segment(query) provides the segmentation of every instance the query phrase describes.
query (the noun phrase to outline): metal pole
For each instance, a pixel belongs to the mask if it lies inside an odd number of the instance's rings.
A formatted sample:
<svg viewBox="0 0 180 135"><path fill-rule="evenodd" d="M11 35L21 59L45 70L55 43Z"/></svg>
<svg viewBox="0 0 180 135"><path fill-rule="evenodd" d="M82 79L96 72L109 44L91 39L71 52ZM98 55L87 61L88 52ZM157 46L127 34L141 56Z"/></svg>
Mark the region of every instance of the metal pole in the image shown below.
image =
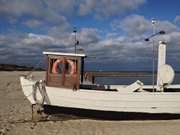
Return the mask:
<svg viewBox="0 0 180 135"><path fill-rule="evenodd" d="M153 88L153 92L155 92L155 42L153 38L153 49L152 47L153 55L153 59L152 57L153 61L152 74L152 82ZM153 33L154 35L156 32L156 25L157 21L154 19L152 19Z"/></svg>
<svg viewBox="0 0 180 135"><path fill-rule="evenodd" d="M77 31L75 26L73 31L75 35L75 40L74 49L74 53L76 53L76 48L77 43L76 39L77 41L76 37L76 33Z"/></svg>

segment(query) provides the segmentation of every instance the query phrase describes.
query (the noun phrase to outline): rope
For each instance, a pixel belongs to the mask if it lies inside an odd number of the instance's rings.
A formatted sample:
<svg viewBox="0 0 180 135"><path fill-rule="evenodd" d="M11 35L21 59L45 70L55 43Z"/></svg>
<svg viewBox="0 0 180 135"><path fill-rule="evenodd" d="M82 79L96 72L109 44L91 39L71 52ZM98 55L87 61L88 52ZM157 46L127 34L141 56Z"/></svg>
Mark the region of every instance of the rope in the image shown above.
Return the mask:
<svg viewBox="0 0 180 135"><path fill-rule="evenodd" d="M41 80L39 81L37 81L33 86L33 92L32 92L34 100L35 100L37 104L43 105L46 101L47 104L50 104L50 101L47 94L45 86L45 82ZM39 100L37 98L37 93L38 89L40 93L42 98Z"/></svg>
<svg viewBox="0 0 180 135"><path fill-rule="evenodd" d="M40 83L38 80L33 86L33 98L36 103L41 105L44 104L44 93L41 88ZM39 91L41 95L41 99L37 99L37 91Z"/></svg>

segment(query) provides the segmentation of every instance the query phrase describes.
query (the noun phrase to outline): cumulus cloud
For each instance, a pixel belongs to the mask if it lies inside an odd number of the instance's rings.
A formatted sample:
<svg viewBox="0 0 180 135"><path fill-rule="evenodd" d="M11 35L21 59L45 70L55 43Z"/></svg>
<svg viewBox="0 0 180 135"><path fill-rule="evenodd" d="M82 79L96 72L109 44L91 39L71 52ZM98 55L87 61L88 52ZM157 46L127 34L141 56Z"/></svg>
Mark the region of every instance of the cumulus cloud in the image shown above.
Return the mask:
<svg viewBox="0 0 180 135"><path fill-rule="evenodd" d="M82 28L79 33L78 35L80 42L80 43L86 45L84 44L89 44L98 42L98 41L100 38L99 33L98 35L99 30L95 28Z"/></svg>
<svg viewBox="0 0 180 135"><path fill-rule="evenodd" d="M82 2L80 5L79 14L83 16L88 14L92 12L93 9L96 5L96 1L94 0L85 0L83 4Z"/></svg>
<svg viewBox="0 0 180 135"><path fill-rule="evenodd" d="M74 12L75 8L76 5L78 1L76 0L64 0L66 1L62 0L45 0L44 2L47 4L48 8L54 10L56 12L58 12L68 14Z"/></svg>
<svg viewBox="0 0 180 135"><path fill-rule="evenodd" d="M11 28L9 33L4 34L0 34L0 62L4 63L29 64L34 65L43 59L42 51L55 51L72 52L74 49L75 38L72 27L74 22L72 20L74 15L79 17L83 17L86 15L104 18L109 17L119 16L123 14L136 9L143 4L147 0L98 0L56 0L0 0L0 18L9 22L18 24L14 31ZM127 64L132 63L130 67L140 67L146 65L151 65L152 48L151 43L146 43L138 37L147 33L151 33L152 29L151 20L139 15L130 15L121 20L115 20L112 24L113 32L107 33L104 30L97 28L82 26L77 33L77 38L80 42L78 48L83 48L90 57L95 55L95 58L91 58L86 60L99 64L114 63L118 68ZM174 56L179 56L180 47L180 33L177 26L168 21L159 21L157 25L158 28L168 31L169 33L163 37L170 44L169 49L171 53L177 55L169 55L171 59L176 57ZM23 24L23 28L19 29L19 25ZM119 33L118 31L127 33L125 34ZM43 32L38 29L44 28ZM178 16L176 20L178 22ZM13 25L14 28L17 25ZM29 30L30 27L33 30ZM28 26L28 30L26 32Z"/></svg>
<svg viewBox="0 0 180 135"><path fill-rule="evenodd" d="M44 45L51 44L55 42L55 39L52 37L45 35L39 35L31 33L29 33L27 37L22 40L22 44L23 43L27 45L30 45L28 44L33 45L37 45L35 44L40 45Z"/></svg>
<svg viewBox="0 0 180 135"><path fill-rule="evenodd" d="M159 30L163 30L167 32L171 32L179 30L179 29L176 25L171 22L167 21L158 21L157 24L157 29Z"/></svg>
<svg viewBox="0 0 180 135"><path fill-rule="evenodd" d="M80 2L79 14L83 16L85 15L92 14L90 13L95 12L96 16L101 17L105 17L117 15L122 14L122 13L136 9L141 5L145 3L145 0L110 0L112 1L106 0L98 0L100 1L92 0L84 0Z"/></svg>
<svg viewBox="0 0 180 135"><path fill-rule="evenodd" d="M68 37L69 32L73 31L72 26L67 22L63 22L65 23L62 23L58 25L53 26L48 29L48 34L52 36L59 37L64 37L64 39L67 35Z"/></svg>
<svg viewBox="0 0 180 135"><path fill-rule="evenodd" d="M22 23L28 27L33 28L41 27L39 26L43 25L43 22L39 20L31 19L32 20L28 20Z"/></svg>
<svg viewBox="0 0 180 135"><path fill-rule="evenodd" d="M152 29L151 22L143 17L144 16L136 15L129 15L131 16L127 16L124 20L120 22L119 26L117 24L117 27L119 27L130 35L143 34L148 31ZM114 27L116 27L115 25Z"/></svg>
<svg viewBox="0 0 180 135"><path fill-rule="evenodd" d="M116 15L120 15L123 13L133 10L137 9L140 6L145 3L146 0L111 0L113 1L105 0L98 0L100 1L92 0L65 0L67 1L61 0L0 0L0 16L9 20L14 20L24 16L32 17L34 19L39 19L51 22L57 22L61 23L66 17L70 16L74 16L78 15L83 16L93 14L97 17L108 17ZM27 24L37 24L37 22L30 22Z"/></svg>
<svg viewBox="0 0 180 135"><path fill-rule="evenodd" d="M128 35L133 36L139 36L139 37L144 35L149 34L153 32L152 20L148 19L143 16L133 14L135 15L130 15L125 17L124 19L120 20L116 20L112 21L111 26L114 31L118 31L121 30L128 34ZM157 20L155 26L156 27L156 31L158 31L162 30L166 31L166 33L179 30L179 26L178 28L176 25L169 21L165 20Z"/></svg>
<svg viewBox="0 0 180 135"><path fill-rule="evenodd" d="M37 19L39 19L53 23L60 23L66 20L66 19L62 14L55 10L56 8L50 3L53 3L54 0L45 0L47 1L41 0L0 0L0 17L3 18L10 19L14 18L14 19L26 16L27 17ZM60 2L64 3L64 4L68 2L60 1L55 5L59 6L60 9L62 9L62 5L65 9L65 7L69 7L62 4L60 4ZM27 24L31 23L32 24L36 23L37 25L37 22L30 22Z"/></svg>
<svg viewBox="0 0 180 135"><path fill-rule="evenodd" d="M179 23L180 21L180 16L179 15L175 17L174 21L175 23Z"/></svg>
<svg viewBox="0 0 180 135"><path fill-rule="evenodd" d="M93 62L100 66L107 63L114 64L119 68L124 67L128 64L133 69L135 68L140 70L144 68L151 69L152 55L152 47L151 43L147 43L142 40L129 40L129 36L123 36L116 34L110 34L112 35L107 34L106 37L102 37L98 29L90 28L83 28L77 33L77 37L80 41L80 46L77 46L83 48L88 55L87 62L93 63ZM8 62L20 64L22 63L27 64L35 64L39 61L43 59L42 51L55 51L72 52L74 49L74 37L73 33L69 33L66 38L62 37L54 37L49 35L29 33L30 34L18 34L17 32L16 36L8 35L0 35L0 50L1 56L0 61ZM171 61L178 61L177 57L180 57L179 51L180 49L180 32L176 31L177 32L171 32L164 36L163 35L164 40L168 40L168 60L172 65ZM130 37L134 39L136 37Z"/></svg>
<svg viewBox="0 0 180 135"><path fill-rule="evenodd" d="M0 35L0 55L4 57L0 57L1 64L2 63L12 63L16 64L33 65L37 65L35 64L40 62L38 61L43 61L43 57L42 52L47 50L56 51L67 51L68 49L69 48L62 44L61 40L55 38L50 36L44 35L35 34L31 33L27 34L22 34L16 33L16 36L8 35L10 34L4 35ZM43 63L39 64L42 65L42 64Z"/></svg>
<svg viewBox="0 0 180 135"><path fill-rule="evenodd" d="M45 15L45 13L43 13L42 7L43 9L42 3L41 1L31 0L33 1L25 0L20 1L18 0L1 0L0 3L0 12L1 16L12 16L17 17L25 15L30 15L38 17L39 16Z"/></svg>

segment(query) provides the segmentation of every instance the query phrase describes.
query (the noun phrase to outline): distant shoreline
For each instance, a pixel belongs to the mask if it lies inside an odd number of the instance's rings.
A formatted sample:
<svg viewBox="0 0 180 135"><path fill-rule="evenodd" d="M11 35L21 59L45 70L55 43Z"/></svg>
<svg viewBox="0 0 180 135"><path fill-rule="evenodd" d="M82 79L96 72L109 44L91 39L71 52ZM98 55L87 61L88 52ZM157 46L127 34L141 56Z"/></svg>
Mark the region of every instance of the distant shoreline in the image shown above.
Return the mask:
<svg viewBox="0 0 180 135"><path fill-rule="evenodd" d="M40 67L26 66L22 65L10 64L0 64L0 71L44 71L46 70ZM105 73L112 74L116 72L119 73L117 72L126 73L152 73L152 71L126 71L122 70L118 71L110 71L112 70L108 71L105 71L101 70L101 71L88 70L84 72L86 72L93 73L91 72L96 73ZM180 71L175 71L175 73L180 73Z"/></svg>
<svg viewBox="0 0 180 135"><path fill-rule="evenodd" d="M29 66L24 66L12 64L0 64L0 71L33 71L31 70L36 71L43 71L46 69L41 68L37 68Z"/></svg>

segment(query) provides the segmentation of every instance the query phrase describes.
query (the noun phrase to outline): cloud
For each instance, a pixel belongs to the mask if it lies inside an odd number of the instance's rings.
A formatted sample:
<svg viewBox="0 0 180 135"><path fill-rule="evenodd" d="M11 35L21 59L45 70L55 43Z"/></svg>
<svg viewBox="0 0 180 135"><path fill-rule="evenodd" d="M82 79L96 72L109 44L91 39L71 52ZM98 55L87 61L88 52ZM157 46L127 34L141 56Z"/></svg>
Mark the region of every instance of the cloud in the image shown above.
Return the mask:
<svg viewBox="0 0 180 135"><path fill-rule="evenodd" d="M82 2L80 5L79 12L79 14L83 16L88 14L92 12L93 8L95 8L96 4L96 1L94 0L85 0L83 4Z"/></svg>
<svg viewBox="0 0 180 135"><path fill-rule="evenodd" d="M29 33L27 37L26 37L22 40L22 44L29 45L44 45L45 46L46 45L55 43L55 39L52 37L45 35L41 35L30 33Z"/></svg>
<svg viewBox="0 0 180 135"><path fill-rule="evenodd" d="M123 31L127 32L129 35L144 34L146 32L151 30L152 29L151 22L143 17L144 16L136 15L132 15L128 16L119 23L119 26L117 23L117 26L114 23L114 27L120 27Z"/></svg>
<svg viewBox="0 0 180 135"><path fill-rule="evenodd" d="M40 19L41 20L47 21L53 23L60 23L66 20L66 19L62 14L55 10L54 6L50 3L52 3L55 1L53 0L45 0L47 1L41 0L0 0L0 16L1 18L5 18L8 20L13 18L18 20L18 19L26 16L26 18ZM63 1L59 1L59 3L56 3L58 7L62 9L63 4L60 4L60 2L65 3L67 3ZM33 23L35 23L34 21ZM54 4L55 6L55 3ZM32 25L32 22L31 23ZM36 23L37 25L37 22Z"/></svg>
<svg viewBox="0 0 180 135"><path fill-rule="evenodd" d="M75 7L77 3L77 0L64 0L66 1L62 0L48 0L44 1L47 5L49 9L54 10L56 12L62 13L69 14L73 13L75 11Z"/></svg>
<svg viewBox="0 0 180 135"><path fill-rule="evenodd" d="M146 70L151 69L152 55L152 47L151 43L147 43L142 40L134 41L135 36L131 41L128 36L123 36L115 34L111 34L111 36L107 35L105 38L101 37L100 33L98 29L90 28L83 28L77 33L77 37L80 41L80 45L78 48L82 47L85 51L89 57L87 58L86 62L90 64L95 63L97 67L101 67L106 64L109 69L108 63L113 66L114 64L116 69L125 68L126 65L128 65L129 69ZM30 33L26 34L15 33L16 36L10 35L0 35L0 52L1 56L0 61L3 63L11 63L20 64L35 65L39 62L42 61L44 56L42 54L43 51L52 51L69 52L73 52L74 48L74 37L73 33L69 33L69 35L65 38L55 37L48 35ZM169 33L162 38L168 40L167 52L168 56L168 63L173 65L176 61L176 69L177 67L180 55L179 53L180 47L180 32L177 31Z"/></svg>
<svg viewBox="0 0 180 135"><path fill-rule="evenodd" d="M81 44L86 45L84 44L89 44L98 42L98 41L100 38L99 34L99 30L95 28L82 28L77 36L78 36Z"/></svg>
<svg viewBox="0 0 180 135"><path fill-rule="evenodd" d="M76 38L79 42L78 48L83 48L85 49L90 45L94 43L97 43L100 38L99 34L99 30L94 28L82 28L78 30L76 34ZM71 47L73 49L74 49L75 39L75 34L71 31L73 30L66 31L60 30L62 29L58 27L54 27L50 29L49 34L50 35L53 37L54 37L60 41L61 42L57 42L60 44Z"/></svg>
<svg viewBox="0 0 180 135"><path fill-rule="evenodd" d="M111 26L114 31L118 31L121 30L123 31L130 36L139 36L137 37L146 36L147 34L151 35L149 34L153 33L153 28L151 20L144 17L144 16L133 14L135 15L130 15L125 17L124 19L120 20L116 20L112 21ZM164 30L167 33L179 30L179 29L176 25L169 21L163 20L157 20L155 25L156 31Z"/></svg>
<svg viewBox="0 0 180 135"><path fill-rule="evenodd" d="M0 0L0 17L5 17L6 19L15 18L19 21L23 21L20 25L22 24L32 29L30 33L24 29L16 29L15 31L11 30L8 34L0 35L0 56L1 54L0 61L3 63L17 63L34 65L43 59L42 51L50 51L73 52L74 50L75 37L73 33L72 23L67 17L78 13L82 16L96 14L97 16L106 17L115 16L135 9L145 2L144 0L121 0L113 1L99 0L101 1L89 0L78 0L77 3L73 0L61 1L63 0L31 0L33 1L22 0L22 4L19 0L10 1L12 0L3 1L5 0ZM104 32L106 28L102 29L84 26L84 27L78 29L77 38L80 42L78 48L83 48L88 55L87 61L90 63L95 63L97 67L105 65L115 65L116 69L125 68L125 66L132 69L143 69L144 67L147 69L151 69L152 55L152 48L151 43L145 43L142 37L152 32L152 27L151 20L139 15L131 15L119 20L112 21L112 26L113 30L110 32ZM165 36L161 37L164 40L168 41L168 60L172 63L178 63L178 57L180 57L179 50L180 52L180 36L179 27L169 21L163 20L159 20L157 26L157 30L163 29L168 32ZM38 31L42 27L46 27L46 31L42 33ZM17 31L24 31L21 33ZM13 10L6 10L11 9Z"/></svg>
<svg viewBox="0 0 180 135"><path fill-rule="evenodd" d="M69 17L77 16L78 15L82 16L89 15L93 14L94 16L103 18L104 17L109 17L122 14L136 9L140 6L145 3L146 0L111 0L113 1L105 0L98 0L100 1L92 0L41 0L0 0L0 16L1 18L5 18L10 21L11 20L17 20L22 17L31 17L31 19L38 19L50 22L59 23ZM27 24L30 26L34 25L32 24L37 24L37 22L28 22Z"/></svg>
<svg viewBox="0 0 180 135"><path fill-rule="evenodd" d="M48 34L52 36L59 37L64 37L64 39L67 35L68 37L69 32L72 32L73 31L72 26L67 22L63 22L65 23L62 23L58 25L53 26L48 29Z"/></svg>
<svg viewBox="0 0 180 135"><path fill-rule="evenodd" d="M163 30L167 32L171 32L179 30L179 29L176 25L171 22L162 20L163 21L158 21L157 24L157 30Z"/></svg>
<svg viewBox="0 0 180 135"><path fill-rule="evenodd" d="M79 14L83 16L85 15L92 14L90 13L95 12L96 16L101 17L107 17L117 15L119 15L125 12L127 12L136 9L141 5L145 3L145 0L110 0L112 1L106 0L98 0L100 1L92 0L84 0L80 2Z"/></svg>
<svg viewBox="0 0 180 135"><path fill-rule="evenodd" d="M9 42L9 41L5 35L0 35L0 44L3 45ZM2 46L1 45L1 47L2 47Z"/></svg>
<svg viewBox="0 0 180 135"><path fill-rule="evenodd" d="M175 23L179 23L180 21L180 16L179 15L175 17L174 21Z"/></svg>
<svg viewBox="0 0 180 135"><path fill-rule="evenodd" d="M43 22L39 20L31 19L32 20L28 20L22 23L28 27L32 28L36 28L39 27L44 24Z"/></svg>
<svg viewBox="0 0 180 135"><path fill-rule="evenodd" d="M44 14L42 11L43 7L42 2L38 0L39 1L33 0L29 1L29 0L1 0L0 3L0 13L1 15L6 14L4 15L10 16L10 15L18 17L19 16L27 15L40 16Z"/></svg>

